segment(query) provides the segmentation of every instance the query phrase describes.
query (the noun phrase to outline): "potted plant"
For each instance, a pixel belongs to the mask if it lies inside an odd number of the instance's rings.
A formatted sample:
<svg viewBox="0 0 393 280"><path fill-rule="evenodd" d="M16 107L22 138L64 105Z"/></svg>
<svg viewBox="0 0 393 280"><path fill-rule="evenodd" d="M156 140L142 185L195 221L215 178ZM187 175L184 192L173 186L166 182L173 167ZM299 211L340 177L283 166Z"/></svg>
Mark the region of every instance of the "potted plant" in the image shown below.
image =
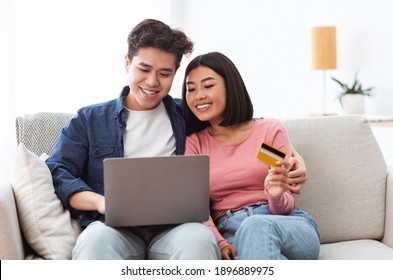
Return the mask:
<svg viewBox="0 0 393 280"><path fill-rule="evenodd" d="M337 97L345 113L350 114L364 114L364 96L372 96L374 88L375 87L371 87L364 89L359 81L357 77L358 71L354 75L354 80L351 86L349 86L346 84L333 77L330 78L341 86L341 91Z"/></svg>

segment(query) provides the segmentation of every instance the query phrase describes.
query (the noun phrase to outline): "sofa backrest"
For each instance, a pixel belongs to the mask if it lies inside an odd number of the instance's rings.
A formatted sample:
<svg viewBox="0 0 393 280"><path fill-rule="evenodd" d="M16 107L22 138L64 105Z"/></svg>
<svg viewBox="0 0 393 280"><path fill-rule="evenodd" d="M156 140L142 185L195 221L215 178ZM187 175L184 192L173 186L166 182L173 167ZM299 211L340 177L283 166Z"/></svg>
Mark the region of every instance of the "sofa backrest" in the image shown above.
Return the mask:
<svg viewBox="0 0 393 280"><path fill-rule="evenodd" d="M304 210L308 211L316 220L320 229L322 243L334 242L357 239L379 239L383 236L384 224L387 168L382 154L367 121L362 116L333 116L298 119L282 120L287 128L293 145L305 159L309 178L300 195L296 195L296 204ZM61 130L73 115L65 113L38 113L16 118L17 143L24 142L27 148L39 156L43 153L52 154Z"/></svg>
<svg viewBox="0 0 393 280"><path fill-rule="evenodd" d="M17 144L24 143L27 148L38 156L44 153L52 155L62 128L70 120L73 115L68 113L48 112L41 112L37 113L16 117L16 132Z"/></svg>
<svg viewBox="0 0 393 280"><path fill-rule="evenodd" d="M316 220L320 229L322 243L359 239L382 239L384 227L387 169L385 161L367 121L361 116L328 116L311 118L284 120L283 122L287 128L293 145L305 159L309 178L300 195L296 195L296 204L304 210L308 211Z"/></svg>

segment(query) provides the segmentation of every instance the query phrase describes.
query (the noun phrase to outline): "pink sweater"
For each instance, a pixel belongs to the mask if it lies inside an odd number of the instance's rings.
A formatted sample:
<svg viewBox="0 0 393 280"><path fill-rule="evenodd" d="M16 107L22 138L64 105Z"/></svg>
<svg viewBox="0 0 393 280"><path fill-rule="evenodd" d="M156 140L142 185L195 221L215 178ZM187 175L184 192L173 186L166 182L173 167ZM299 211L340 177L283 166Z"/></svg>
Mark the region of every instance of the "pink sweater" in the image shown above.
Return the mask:
<svg viewBox="0 0 393 280"><path fill-rule="evenodd" d="M205 224L209 226L215 234L220 249L229 244L221 235L218 231L213 222L223 215L229 210L238 210L250 205L260 202L269 205L270 212L273 214L289 214L294 207L295 202L292 194L288 191L278 199L271 197L264 189L264 180L267 175L269 169L269 165L257 159L256 156L263 141L277 148L286 153L286 159L291 153L291 146L287 131L280 121L271 119L262 119L255 122L254 126L248 136L240 142L229 144L220 143L210 136L207 129L191 135L187 137L186 146L186 154L207 154L210 158L210 218Z"/></svg>

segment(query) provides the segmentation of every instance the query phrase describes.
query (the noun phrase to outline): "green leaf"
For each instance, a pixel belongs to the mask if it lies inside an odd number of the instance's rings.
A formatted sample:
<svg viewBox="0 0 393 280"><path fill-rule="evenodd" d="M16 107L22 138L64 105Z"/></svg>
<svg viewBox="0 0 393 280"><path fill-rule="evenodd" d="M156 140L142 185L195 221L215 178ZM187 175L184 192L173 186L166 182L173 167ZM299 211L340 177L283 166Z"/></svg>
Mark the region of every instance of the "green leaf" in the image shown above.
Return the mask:
<svg viewBox="0 0 393 280"><path fill-rule="evenodd" d="M342 90L337 98L338 98L342 106L342 97L347 94L361 94L369 96L371 96L374 89L374 87L366 88L368 89L363 89L363 88L357 77L358 75L359 70L357 70L354 76L354 80L353 81L352 86L348 86L348 85L333 77L330 78L338 84L339 84Z"/></svg>
<svg viewBox="0 0 393 280"><path fill-rule="evenodd" d="M347 87L345 86L347 85L345 85L341 82L335 78L333 77L331 77L332 80L336 82L343 88Z"/></svg>

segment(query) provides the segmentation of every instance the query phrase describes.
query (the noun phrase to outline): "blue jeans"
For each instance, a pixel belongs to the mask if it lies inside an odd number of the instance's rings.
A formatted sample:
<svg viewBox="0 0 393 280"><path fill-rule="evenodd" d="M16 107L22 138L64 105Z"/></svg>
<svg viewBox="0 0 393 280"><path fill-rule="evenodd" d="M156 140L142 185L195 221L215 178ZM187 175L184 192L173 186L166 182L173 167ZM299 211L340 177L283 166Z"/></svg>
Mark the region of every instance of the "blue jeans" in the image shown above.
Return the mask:
<svg viewBox="0 0 393 280"><path fill-rule="evenodd" d="M150 226L123 228L112 228L99 221L90 224L80 235L73 250L72 259L104 260L126 259L141 260L145 259L164 260L206 260L214 260L221 259L221 257L214 234L208 227L201 223L187 223L179 225L157 226Z"/></svg>
<svg viewBox="0 0 393 280"><path fill-rule="evenodd" d="M315 222L310 215L306 212L296 208L288 215L272 215L268 209L268 205L258 204L244 208L236 212L230 211L216 221L216 225L220 233L229 243L234 244L238 254L238 259L257 260L266 260L293 259L310 260L318 258L320 249L320 238L318 228Z"/></svg>

